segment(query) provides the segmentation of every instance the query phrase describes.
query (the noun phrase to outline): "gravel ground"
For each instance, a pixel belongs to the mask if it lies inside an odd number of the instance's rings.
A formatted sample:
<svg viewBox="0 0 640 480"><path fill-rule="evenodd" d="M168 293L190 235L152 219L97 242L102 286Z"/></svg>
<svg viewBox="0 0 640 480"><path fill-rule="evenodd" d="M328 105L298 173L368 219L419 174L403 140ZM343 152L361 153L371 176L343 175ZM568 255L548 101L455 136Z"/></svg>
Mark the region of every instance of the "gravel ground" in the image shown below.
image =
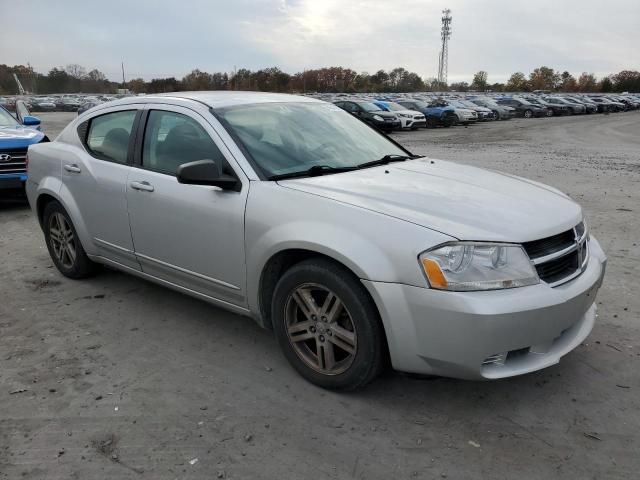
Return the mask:
<svg viewBox="0 0 640 480"><path fill-rule="evenodd" d="M638 214L640 205L640 111L615 115L523 120L394 134L395 138L415 152L514 173L556 186L578 200L585 208L589 223L609 257L607 277L598 298L600 316L591 337L555 367L517 378L481 383L438 378L421 379L390 372L365 390L354 394L332 394L308 384L289 368L270 333L261 330L251 321L136 278L108 270L91 280L78 282L66 279L54 269L35 219L22 201L4 198L0 204L0 366L0 479L67 479L356 478L360 479L441 478L462 479L637 478L640 467L640 345L638 332L640 258ZM52 135L61 129L74 115L42 114L45 130Z"/></svg>

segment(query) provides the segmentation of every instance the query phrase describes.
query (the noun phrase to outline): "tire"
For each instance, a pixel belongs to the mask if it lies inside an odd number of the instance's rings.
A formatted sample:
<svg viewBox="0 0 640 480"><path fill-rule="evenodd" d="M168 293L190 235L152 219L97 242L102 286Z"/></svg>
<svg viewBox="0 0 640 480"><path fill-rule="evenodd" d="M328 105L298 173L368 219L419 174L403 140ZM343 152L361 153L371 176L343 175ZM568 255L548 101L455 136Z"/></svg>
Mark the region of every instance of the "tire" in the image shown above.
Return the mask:
<svg viewBox="0 0 640 480"><path fill-rule="evenodd" d="M347 391L361 388L374 379L381 371L386 355L386 346L383 330L376 307L357 277L343 267L331 261L320 258L311 258L295 265L285 272L276 285L272 303L272 315L274 332L285 357L296 371L309 382L326 389Z"/></svg>
<svg viewBox="0 0 640 480"><path fill-rule="evenodd" d="M56 267L64 276L74 279L87 278L96 272L98 265L90 260L81 244L72 222L68 214L59 202L53 201L46 205L43 214L43 226L45 241L51 257Z"/></svg>
<svg viewBox="0 0 640 480"><path fill-rule="evenodd" d="M526 118L532 118L533 114L534 113L530 110L528 109L526 110L525 110L523 115L525 119Z"/></svg>
<svg viewBox="0 0 640 480"><path fill-rule="evenodd" d="M455 114L451 115L443 115L442 118L442 125L446 128L457 125L457 124L459 120L458 116Z"/></svg>
<svg viewBox="0 0 640 480"><path fill-rule="evenodd" d="M547 117L551 117L554 116L554 112L551 108L547 109L546 115Z"/></svg>
<svg viewBox="0 0 640 480"><path fill-rule="evenodd" d="M494 115L494 120L501 120L500 112L496 110L493 111Z"/></svg>

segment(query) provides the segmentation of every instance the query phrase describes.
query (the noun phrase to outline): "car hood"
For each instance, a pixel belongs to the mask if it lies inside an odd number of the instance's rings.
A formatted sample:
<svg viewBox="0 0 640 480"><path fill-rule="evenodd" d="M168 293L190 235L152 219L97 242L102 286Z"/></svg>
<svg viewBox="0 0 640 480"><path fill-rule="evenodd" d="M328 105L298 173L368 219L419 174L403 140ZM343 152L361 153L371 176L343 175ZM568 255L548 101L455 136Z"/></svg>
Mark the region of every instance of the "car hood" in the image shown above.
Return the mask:
<svg viewBox="0 0 640 480"><path fill-rule="evenodd" d="M384 118L396 118L396 115L393 113L387 111L381 110L379 111L373 111L367 112L371 115L378 115Z"/></svg>
<svg viewBox="0 0 640 480"><path fill-rule="evenodd" d="M414 110L397 110L392 113L399 114L406 114L414 116L419 115L424 116L424 114L422 112Z"/></svg>
<svg viewBox="0 0 640 480"><path fill-rule="evenodd" d="M338 174L279 181L281 186L320 196L373 211L423 226L462 240L524 242L547 237L570 229L582 220L581 207L558 190L532 181L509 175L451 162L423 158L416 160Z"/></svg>
<svg viewBox="0 0 640 480"><path fill-rule="evenodd" d="M0 127L0 149L20 148L41 141L44 136L43 133L33 128L16 125L17 126L5 127Z"/></svg>

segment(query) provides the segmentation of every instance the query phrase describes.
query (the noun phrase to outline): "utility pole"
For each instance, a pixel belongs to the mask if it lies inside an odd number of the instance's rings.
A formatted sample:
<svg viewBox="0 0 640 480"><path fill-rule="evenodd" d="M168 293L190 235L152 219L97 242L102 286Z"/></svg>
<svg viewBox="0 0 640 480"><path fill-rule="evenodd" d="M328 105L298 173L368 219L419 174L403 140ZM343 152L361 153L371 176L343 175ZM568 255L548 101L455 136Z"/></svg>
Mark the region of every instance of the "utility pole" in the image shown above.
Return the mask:
<svg viewBox="0 0 640 480"><path fill-rule="evenodd" d="M126 83L125 79L124 64L122 60L121 64L122 72L123 85L123 89L126 89Z"/></svg>
<svg viewBox="0 0 640 480"><path fill-rule="evenodd" d="M447 86L448 66L448 41L451 35L451 28L452 18L450 9L446 9L442 11L443 15L441 19L442 26L441 31L441 35L442 45L439 60L438 74L437 78L440 88Z"/></svg>

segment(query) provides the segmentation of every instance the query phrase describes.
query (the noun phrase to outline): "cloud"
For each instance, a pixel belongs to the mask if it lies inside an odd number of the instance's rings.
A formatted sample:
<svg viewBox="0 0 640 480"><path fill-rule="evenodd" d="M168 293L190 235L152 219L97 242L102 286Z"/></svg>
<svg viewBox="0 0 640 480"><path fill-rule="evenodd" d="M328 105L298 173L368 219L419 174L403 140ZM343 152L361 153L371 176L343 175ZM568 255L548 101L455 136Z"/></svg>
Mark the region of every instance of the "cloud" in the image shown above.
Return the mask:
<svg viewBox="0 0 640 480"><path fill-rule="evenodd" d="M640 1L610 0L605 5L595 0L539 0L535 2L504 0L253 0L160 0L150 1L111 0L100 8L88 8L86 0L68 0L64 2L32 0L2 7L3 12L12 11L0 32L3 54L0 62L11 64L31 63L37 70L46 71L52 67L75 63L102 70L113 80L120 77L120 62L124 60L128 78L137 77L182 76L194 68L210 71L231 71L234 67L257 68L276 66L291 72L322 66L343 66L369 72L403 66L425 77L435 76L440 45L440 18L443 7L452 8L453 30L449 52L449 81L470 80L475 71L489 71L489 81L502 81L515 71L529 72L537 66L544 65L578 74L585 70L602 75L628 68L639 69L637 47L640 43Z"/></svg>

